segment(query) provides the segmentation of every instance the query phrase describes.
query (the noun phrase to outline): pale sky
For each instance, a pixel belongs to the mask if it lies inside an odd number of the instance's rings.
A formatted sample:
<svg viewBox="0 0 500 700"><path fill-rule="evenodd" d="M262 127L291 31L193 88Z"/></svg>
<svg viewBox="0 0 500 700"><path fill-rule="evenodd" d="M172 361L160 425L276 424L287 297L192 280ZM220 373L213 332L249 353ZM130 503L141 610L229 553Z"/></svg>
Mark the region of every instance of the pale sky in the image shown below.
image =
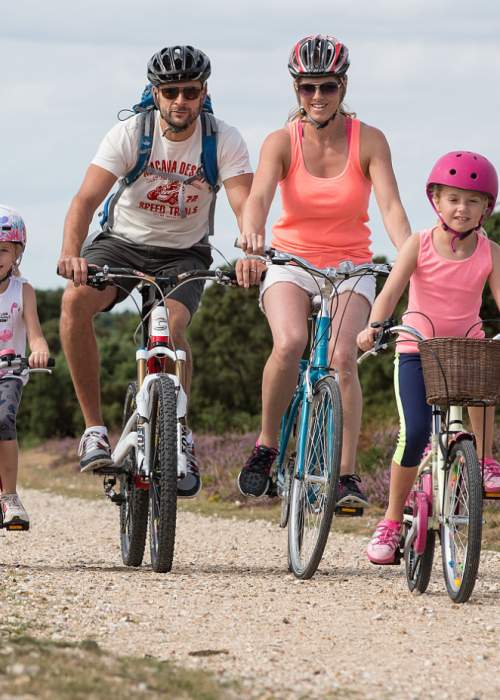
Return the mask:
<svg viewBox="0 0 500 700"><path fill-rule="evenodd" d="M482 152L500 169L500 142L498 130L500 110L500 3L496 0L464 2L457 0L350 0L316 0L312 3L253 0L249 2L230 1L145 3L128 0L82 0L77 3L59 0L18 0L14 3L2 2L0 78L0 202L18 208L28 227L28 246L21 270L39 289L62 285L55 273L66 210L102 137L116 121L116 112L135 103L144 86L147 61L156 50L168 44L194 44L210 56L213 70L209 85L216 115L240 130L249 147L253 167L257 165L259 147L267 133L282 126L294 101L287 64L290 49L298 38L313 33L334 34L349 47L351 63L347 103L362 121L382 129L389 142L402 199L414 231L433 223L434 219L424 193L425 181L436 158L448 151L462 148ZM237 227L223 193L218 197L216 244L231 258ZM395 257L372 198L370 211L374 253ZM270 213L268 232L279 211L277 202Z"/></svg>

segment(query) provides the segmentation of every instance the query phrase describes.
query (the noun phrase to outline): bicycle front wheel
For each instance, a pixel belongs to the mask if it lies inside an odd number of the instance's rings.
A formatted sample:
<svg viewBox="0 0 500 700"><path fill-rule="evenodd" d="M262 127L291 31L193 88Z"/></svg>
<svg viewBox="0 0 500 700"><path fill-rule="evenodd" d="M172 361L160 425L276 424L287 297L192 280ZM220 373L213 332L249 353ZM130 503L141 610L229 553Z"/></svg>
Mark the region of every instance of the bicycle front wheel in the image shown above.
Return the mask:
<svg viewBox="0 0 500 700"><path fill-rule="evenodd" d="M120 539L122 558L123 563L128 566L139 567L143 559L147 532L148 516L148 489L136 488L135 479L137 468L135 451L131 450L124 461L125 472L120 475ZM135 410L137 387L135 383L130 383L127 389L123 414L123 428Z"/></svg>
<svg viewBox="0 0 500 700"><path fill-rule="evenodd" d="M336 503L337 484L339 479L342 441L342 411L340 391L337 383L330 375L318 380L313 389L313 396L309 409L302 473L296 468L292 486L289 523L288 528L288 546L290 567L296 577L303 579L311 578L315 572L322 557L329 533Z"/></svg>
<svg viewBox="0 0 500 700"><path fill-rule="evenodd" d="M452 600L457 603L462 603L468 600L475 586L480 559L482 528L482 491L481 472L475 448L472 439L463 439L453 445L449 457L445 476L443 518L441 529L442 562L447 591Z"/></svg>
<svg viewBox="0 0 500 700"><path fill-rule="evenodd" d="M159 375L151 390L152 407L150 428L151 444L150 448L151 468L149 509L151 562L153 570L157 572L166 572L171 570L173 562L175 539L177 504L177 413L175 384L167 375Z"/></svg>

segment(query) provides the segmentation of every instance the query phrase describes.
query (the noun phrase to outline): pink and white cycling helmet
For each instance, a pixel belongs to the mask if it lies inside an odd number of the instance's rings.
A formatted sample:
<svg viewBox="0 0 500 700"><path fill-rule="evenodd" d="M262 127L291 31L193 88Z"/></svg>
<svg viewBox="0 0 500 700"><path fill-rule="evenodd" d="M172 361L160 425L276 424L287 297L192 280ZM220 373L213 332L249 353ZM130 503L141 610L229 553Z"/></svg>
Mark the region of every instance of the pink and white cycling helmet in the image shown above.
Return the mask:
<svg viewBox="0 0 500 700"><path fill-rule="evenodd" d="M23 219L16 211L3 205L0 205L0 242L10 242L20 244L24 250L26 243L26 228Z"/></svg>
<svg viewBox="0 0 500 700"><path fill-rule="evenodd" d="M443 185L483 193L488 196L489 204L479 224L491 214L495 206L498 193L498 178L496 170L490 161L480 154L468 151L452 151L439 158L432 169L427 181L426 192L433 208L437 211L432 197L434 185Z"/></svg>

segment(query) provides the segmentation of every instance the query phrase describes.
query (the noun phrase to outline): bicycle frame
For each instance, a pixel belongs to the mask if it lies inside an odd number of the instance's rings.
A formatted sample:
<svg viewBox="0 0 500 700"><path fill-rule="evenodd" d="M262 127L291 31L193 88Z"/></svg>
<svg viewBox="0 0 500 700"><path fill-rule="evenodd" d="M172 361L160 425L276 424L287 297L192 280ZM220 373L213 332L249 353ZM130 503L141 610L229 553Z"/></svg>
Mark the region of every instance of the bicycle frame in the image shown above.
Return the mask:
<svg viewBox="0 0 500 700"><path fill-rule="evenodd" d="M331 372L328 361L328 345L331 320L331 300L335 291L334 280L348 279L352 275L356 276L365 272L388 275L387 265L367 265L355 266L349 261L342 262L337 269L331 268L324 270L315 267L302 258L268 248L272 262L281 264L291 262L312 273L317 273L325 280L320 290L321 302L317 315L313 311L314 328L311 341L312 357L300 361L298 383L287 412L282 419L280 434L279 452L276 465L277 471L278 485L282 487L284 480L284 460L292 429L299 406L303 407L298 428L298 439L296 461L297 467L296 478L304 479L303 473L309 412L314 383Z"/></svg>
<svg viewBox="0 0 500 700"><path fill-rule="evenodd" d="M448 416L445 422L448 426L453 426L452 430L443 431L443 420L444 412L438 405L433 405L432 414L431 450L423 459L419 466L416 482L418 484L418 478L427 473L431 474L431 488L427 485L423 487L430 502L431 510L428 519L428 528L438 531L446 516L443 508L445 481L445 473L447 465L447 457L450 446L457 437L464 437L474 440L472 433L465 431L463 424L463 410L461 406L449 406ZM406 513L403 520L411 526L414 517ZM446 440L446 445L441 444L444 436Z"/></svg>
<svg viewBox="0 0 500 700"><path fill-rule="evenodd" d="M186 475L187 461L182 437L187 411L187 398L184 388L186 352L182 350L169 347L168 310L165 300L169 295L161 291L160 284L172 288L195 279L211 279L220 284L233 284L235 279L233 272L220 269L212 270L195 270L184 272L174 276L154 276L129 268L111 268L106 265L93 273L91 286L102 288L117 278L133 278L143 283L140 289L142 299L141 322L141 340L136 353L137 377L137 392L135 398L135 409L127 420L117 444L111 456L114 466L107 473L112 477L116 472L116 467L120 468L129 452L133 450L136 455L137 473L135 477L137 488L148 488L151 474L151 416L153 408L152 390L159 377L168 377L174 385L176 398L177 436L177 477L182 478ZM158 320L164 324L156 330L152 327L155 307L164 308L165 312ZM113 501L114 496L113 487L115 479L111 478L104 489ZM161 292L161 299L151 293L152 287ZM150 338L155 340L154 345L150 346ZM168 371L173 365L173 372Z"/></svg>
<svg viewBox="0 0 500 700"><path fill-rule="evenodd" d="M151 445L151 420L152 406L151 389L158 378L158 372L148 372L148 366L151 360L156 360L159 369L171 379L175 386L177 401L177 469L179 478L183 478L186 473L187 459L182 447L182 419L185 419L187 411L187 397L182 385L181 379L184 372L184 363L186 359L186 353L182 350L173 350L166 345L158 345L148 350L147 346L150 333L151 316L142 322L141 343L136 353L138 391L136 397L136 409L132 413L124 428L112 455L113 463L121 464L131 449L135 451L139 478L145 482L149 482L151 467L151 457L150 453ZM143 307L143 312L148 309L148 305L152 306L147 299L148 290L143 287L141 291ZM167 358L173 363L175 368L175 374L166 372ZM168 321L168 310L165 306L166 315Z"/></svg>
<svg viewBox="0 0 500 700"><path fill-rule="evenodd" d="M279 454L277 459L278 473L278 479L282 478L282 466L286 450L299 405L303 405L298 428L297 459L296 479L304 479L305 449L308 423L309 419L309 409L313 394L313 386L320 379L330 373L328 362L328 349L329 331L331 319L330 308L330 301L333 289L332 284L328 279L321 290L321 303L319 311L313 315L314 328L311 337L312 354L309 360L301 359L299 367L299 380L288 411L283 420Z"/></svg>

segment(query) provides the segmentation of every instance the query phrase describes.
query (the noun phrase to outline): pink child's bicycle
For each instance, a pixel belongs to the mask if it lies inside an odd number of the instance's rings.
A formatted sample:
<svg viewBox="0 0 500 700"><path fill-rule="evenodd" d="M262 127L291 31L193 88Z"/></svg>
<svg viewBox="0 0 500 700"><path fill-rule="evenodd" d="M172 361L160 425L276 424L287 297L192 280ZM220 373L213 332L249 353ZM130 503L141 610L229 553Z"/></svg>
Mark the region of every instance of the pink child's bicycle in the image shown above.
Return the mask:
<svg viewBox="0 0 500 700"><path fill-rule="evenodd" d="M383 323L373 349L363 354L357 362L384 349L399 332L407 334L418 340L426 388L427 402L432 405L432 426L430 446L419 465L418 476L405 506L404 525L400 548L396 555L395 565L404 557L407 581L410 591L424 593L430 582L437 533L440 539L443 570L447 591L454 603L465 603L472 594L476 581L480 558L483 515L483 498L496 498L499 494L484 493L481 462L477 455L475 436L464 428L462 406L473 405L487 407L498 402L500 395L500 334L491 339L480 340L467 338L435 338L426 340L418 331L408 325L397 325L391 320Z"/></svg>

